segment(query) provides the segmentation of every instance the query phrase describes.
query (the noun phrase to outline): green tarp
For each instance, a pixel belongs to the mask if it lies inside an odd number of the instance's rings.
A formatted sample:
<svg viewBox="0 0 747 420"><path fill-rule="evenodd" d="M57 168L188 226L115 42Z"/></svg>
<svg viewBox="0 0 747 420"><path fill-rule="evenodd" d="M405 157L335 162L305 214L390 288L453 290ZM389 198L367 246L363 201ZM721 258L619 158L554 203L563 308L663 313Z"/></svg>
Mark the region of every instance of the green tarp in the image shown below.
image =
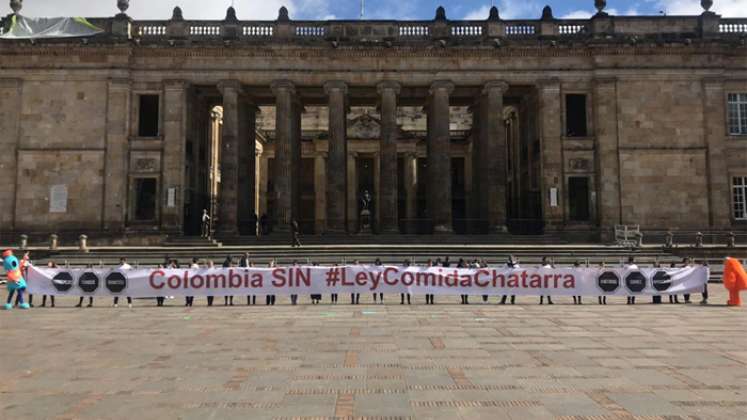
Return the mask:
<svg viewBox="0 0 747 420"><path fill-rule="evenodd" d="M10 26L6 32L0 35L0 39L36 39L86 37L96 35L104 31L83 18L78 17L72 18L63 17L59 18L29 18L14 14L11 18Z"/></svg>

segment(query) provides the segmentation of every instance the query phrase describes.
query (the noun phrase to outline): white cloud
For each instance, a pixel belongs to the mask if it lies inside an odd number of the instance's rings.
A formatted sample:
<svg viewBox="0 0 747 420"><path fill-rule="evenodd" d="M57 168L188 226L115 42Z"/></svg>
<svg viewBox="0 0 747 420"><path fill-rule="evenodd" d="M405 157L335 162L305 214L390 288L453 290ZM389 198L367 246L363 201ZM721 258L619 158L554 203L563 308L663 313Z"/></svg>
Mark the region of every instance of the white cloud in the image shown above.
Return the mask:
<svg viewBox="0 0 747 420"><path fill-rule="evenodd" d="M542 6L533 0L527 1L505 0L501 0L498 6L499 14L502 19L515 19L520 18L537 19L541 16ZM464 17L465 20L486 20L489 15L489 6L484 5L467 13Z"/></svg>
<svg viewBox="0 0 747 420"><path fill-rule="evenodd" d="M569 13L563 16L562 15L562 19L587 19L591 17L592 13L588 11L582 10L577 10Z"/></svg>
<svg viewBox="0 0 747 420"><path fill-rule="evenodd" d="M700 15L703 11L699 0L656 0L657 6L669 15ZM747 16L747 0L714 0L714 5L710 10L725 17L743 17Z"/></svg>
<svg viewBox="0 0 747 420"><path fill-rule="evenodd" d="M221 20L225 17L227 8L231 5L232 0L131 0L127 14L135 19L146 19L165 20L171 18L173 9L177 5L181 7L185 19L204 19ZM277 18L280 6L287 6L291 19L320 19L335 18L331 12L329 0L264 0L260 1L242 0L235 0L234 5L239 19L273 20ZM87 0L31 0L25 2L21 14L34 17L76 16L95 17L109 17L119 13L115 0L99 0L95 1Z"/></svg>

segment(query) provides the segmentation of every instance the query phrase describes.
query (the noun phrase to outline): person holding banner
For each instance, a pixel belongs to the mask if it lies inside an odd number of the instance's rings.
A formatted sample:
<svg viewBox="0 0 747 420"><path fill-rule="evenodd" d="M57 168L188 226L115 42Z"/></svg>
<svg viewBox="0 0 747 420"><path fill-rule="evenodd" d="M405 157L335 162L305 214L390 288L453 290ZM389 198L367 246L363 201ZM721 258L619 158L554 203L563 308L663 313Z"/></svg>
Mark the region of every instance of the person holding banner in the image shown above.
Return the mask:
<svg viewBox="0 0 747 420"><path fill-rule="evenodd" d="M669 297L669 303L672 304L679 304L678 295L676 294L670 294ZM676 268L676 264L673 262L670 264L670 268Z"/></svg>
<svg viewBox="0 0 747 420"><path fill-rule="evenodd" d="M575 304L582 305L582 296L573 296L574 305ZM575 261L573 265L573 268L576 269L580 268L581 264L579 261Z"/></svg>
<svg viewBox="0 0 747 420"><path fill-rule="evenodd" d="M405 295L407 299L407 304L410 305L411 303L411 295L408 291L407 293L401 293L401 305L404 305L405 299ZM406 259L403 265L404 269L405 268L409 267L411 264L409 259Z"/></svg>
<svg viewBox="0 0 747 420"><path fill-rule="evenodd" d="M334 306L335 305L338 303L338 293L331 293L331 302ZM333 264L333 267L338 267L338 265L337 264Z"/></svg>
<svg viewBox="0 0 747 420"><path fill-rule="evenodd" d="M518 269L520 268L518 260L512 255L510 255L506 264L506 267L512 269ZM508 295L503 295L500 302L502 305L506 304L507 299ZM510 302L513 306L515 303L515 295L511 295L510 298Z"/></svg>
<svg viewBox="0 0 747 420"><path fill-rule="evenodd" d="M692 259L689 257L685 257L682 262L682 266L683 268L692 266ZM683 294L684 302L686 304L690 304L691 302L691 294L687 293L688 294Z"/></svg>
<svg viewBox="0 0 747 420"><path fill-rule="evenodd" d="M58 268L56 263L55 262L50 260L47 264L47 268ZM50 303L51 303L50 307L54 308L55 306L55 296L53 295L49 295ZM46 307L47 295L43 295L42 298L42 302L41 307Z"/></svg>
<svg viewBox="0 0 747 420"><path fill-rule="evenodd" d="M78 308L82 308L82 305L84 301L84 296L80 296L78 304L74 307ZM89 301L87 307L89 308L93 306L93 296L89 296ZM92 264L89 264L85 266L88 270L93 268Z"/></svg>
<svg viewBox="0 0 747 420"><path fill-rule="evenodd" d="M242 256L241 260L240 258L239 267L249 268L255 266L250 261L250 256L249 252L245 252L244 256ZM252 305L256 305L256 295L247 295L247 306Z"/></svg>
<svg viewBox="0 0 747 420"><path fill-rule="evenodd" d="M466 294L461 294L460 296L462 305L466 305L469 304L468 297L470 296ZM466 263L464 259L460 258L457 264L457 268L468 268Z"/></svg>
<svg viewBox="0 0 747 420"><path fill-rule="evenodd" d="M210 270L215 269L215 265L213 260L208 260L207 263L206 268ZM213 306L214 298L214 296L207 296L207 306L209 307Z"/></svg>
<svg viewBox="0 0 747 420"><path fill-rule="evenodd" d="M229 268L234 266L234 264L233 259L231 255L227 255L227 256L222 265L223 268ZM224 306L229 306L229 302L231 307L232 305L233 307L233 295L229 295L231 296L224 296Z"/></svg>
<svg viewBox="0 0 747 420"><path fill-rule="evenodd" d="M157 306L160 307L164 306L165 297L161 296L157 296L159 297L156 297ZM164 265L165 264L158 264L157 268L161 269L165 268ZM170 263L166 264L169 265L170 265Z"/></svg>
<svg viewBox="0 0 747 420"><path fill-rule="evenodd" d="M606 305L607 303L607 299L606 295L602 295L598 296L598 304L601 305ZM600 264L599 269L600 267L600 271L604 270L606 267L606 265L604 261L603 260Z"/></svg>
<svg viewBox="0 0 747 420"><path fill-rule="evenodd" d="M127 259L126 257L122 257L121 259L120 257L120 264L118 268L120 270L128 270L132 269L132 266L127 263ZM116 308L118 305L119 298L120 297L116 296L113 299L113 304L112 306ZM128 306L131 310L132 306L132 298L128 296L127 298Z"/></svg>
<svg viewBox="0 0 747 420"><path fill-rule="evenodd" d="M630 271L637 270L640 268L635 264L634 258L633 256L629 256L627 262L627 263L624 267L626 271ZM629 295L627 298L627 304L631 305L635 305L635 301L636 297L633 295Z"/></svg>
<svg viewBox="0 0 747 420"><path fill-rule="evenodd" d="M275 305L276 300L276 296L274 295L266 295L266 306ZM272 259L268 264L268 267L273 268L277 266L276 260Z"/></svg>
<svg viewBox="0 0 747 420"><path fill-rule="evenodd" d="M374 262L374 266L380 267L384 265L383 264L380 258L376 258ZM383 293L378 293L379 297L380 304L384 304L384 300ZM374 303L377 303L377 293L375 292L374 291L373 296Z"/></svg>
<svg viewBox="0 0 747 420"><path fill-rule="evenodd" d="M541 268L546 269L550 269L554 268L552 264L550 264L549 258L545 256L545 257L542 258L542 263ZM548 305L552 305L554 304L550 295L544 296L543 294L541 297L540 295L540 305L543 305L545 296L547 298Z"/></svg>
<svg viewBox="0 0 747 420"><path fill-rule="evenodd" d="M434 294L427 294L425 295L426 301L426 305L433 305L434 303ZM428 259L425 265L425 267L433 267L434 265L433 261L430 259Z"/></svg>
<svg viewBox="0 0 747 420"><path fill-rule="evenodd" d="M194 257L193 256L191 266L190 264L190 269L194 270L198 270L200 269L199 260L198 258ZM194 296L186 296L185 299L185 307L192 307L193 305L194 300Z"/></svg>

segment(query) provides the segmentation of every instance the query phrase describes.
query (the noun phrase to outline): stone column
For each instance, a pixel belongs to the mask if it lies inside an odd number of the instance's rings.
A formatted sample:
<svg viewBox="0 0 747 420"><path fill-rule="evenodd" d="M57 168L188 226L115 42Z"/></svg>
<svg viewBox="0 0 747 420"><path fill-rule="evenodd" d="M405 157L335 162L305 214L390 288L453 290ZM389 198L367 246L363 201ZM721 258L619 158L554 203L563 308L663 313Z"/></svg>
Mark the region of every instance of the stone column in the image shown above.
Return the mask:
<svg viewBox="0 0 747 420"><path fill-rule="evenodd" d="M564 183L563 177L562 132L561 118L562 114L560 82L556 79L539 81L539 104L540 132L542 196L542 205L546 231L559 230L562 226L563 221ZM551 198L553 188L557 193L557 202L553 205Z"/></svg>
<svg viewBox="0 0 747 420"><path fill-rule="evenodd" d="M325 160L327 160L327 154L320 152L316 152L314 165L315 187L315 212L316 216L315 225L315 232L320 233L325 231L325 227L327 224L326 212L327 204L326 190L327 186L326 167ZM345 203L343 203L344 208Z"/></svg>
<svg viewBox="0 0 747 420"><path fill-rule="evenodd" d="M347 85L341 81L331 81L324 84L324 89L328 96L329 134L329 140L326 172L331 176L326 176L326 231L332 233L341 233L346 231L347 187L346 167L347 163L347 133L346 129L347 117Z"/></svg>
<svg viewBox="0 0 747 420"><path fill-rule="evenodd" d="M0 112L2 116L0 120L0 150L4 151L0 155L0 178L5 181L0 183L0 208L0 212L3 216L3 220L0 226L0 231L7 232L15 229L17 181L18 171L17 164L18 158L17 153L19 138L19 127L21 111L21 103L23 82L19 79L8 79L2 78L0 82ZM18 211L25 211L23 208Z"/></svg>
<svg viewBox="0 0 747 420"><path fill-rule="evenodd" d="M256 235L256 223L252 224L252 217L256 211L255 205L256 199L256 117L257 107L247 98L239 98L238 107L239 125L238 150L238 222L239 230L242 235Z"/></svg>
<svg viewBox="0 0 747 420"><path fill-rule="evenodd" d="M127 195L128 167L128 153L129 145L128 140L130 113L130 100L131 94L130 81L126 79L111 79L108 84L107 114L106 127L106 143L104 188L105 192L103 222L103 228L111 233L121 232L124 230Z"/></svg>
<svg viewBox="0 0 747 420"><path fill-rule="evenodd" d="M297 103L295 88L292 82L286 80L274 81L271 87L276 97L276 130L274 168L273 174L275 178L273 181L276 197L275 203L274 226L275 231L286 232L290 230L290 223L297 214L295 205L297 205L297 176L300 163L297 158L299 156L300 148L296 121L299 110Z"/></svg>
<svg viewBox="0 0 747 420"><path fill-rule="evenodd" d="M608 240L612 238L614 225L621 223L620 179L619 156L617 93L616 79L612 78L595 79L593 96L594 110L594 122L596 142L595 147L595 155L597 196L599 225L602 232L602 240Z"/></svg>
<svg viewBox="0 0 747 420"><path fill-rule="evenodd" d="M449 81L434 81L431 86L429 92L428 115L428 211L429 217L432 221L434 233L452 233L452 199L451 176L450 129L449 96L455 86Z"/></svg>
<svg viewBox="0 0 747 420"><path fill-rule="evenodd" d="M484 208L480 214L486 216L489 232L496 233L506 231L506 182L507 153L505 123L503 113L503 96L509 87L506 82L494 81L486 84L483 89L480 108L480 148L477 175L481 180L477 198Z"/></svg>
<svg viewBox="0 0 747 420"><path fill-rule="evenodd" d="M400 91L400 84L389 80L378 84L377 89L380 96L381 114L380 175L380 202L377 207L380 211L380 229L382 233L399 233L398 206L398 185L397 154L398 129L397 124L397 97Z"/></svg>
<svg viewBox="0 0 747 420"><path fill-rule="evenodd" d="M183 226L183 204L185 177L185 152L187 83L182 80L166 80L164 84L164 104L163 151L161 217L161 229L166 232L181 233Z"/></svg>
<svg viewBox="0 0 747 420"><path fill-rule="evenodd" d="M414 233L414 228L417 224L415 220L417 217L417 172L418 168L417 161L417 157L416 153L408 153L405 155L404 168L404 180L406 192L406 217L408 220L406 233Z"/></svg>
<svg viewBox="0 0 747 420"><path fill-rule="evenodd" d="M709 226L718 229L725 229L731 226L731 189L727 165L726 146L726 118L727 112L725 104L726 100L723 79L704 79L704 120L706 125L705 129L707 149L709 190Z"/></svg>
<svg viewBox="0 0 747 420"><path fill-rule="evenodd" d="M239 139L239 92L241 87L238 81L231 80L221 82L218 87L223 95L223 126L222 131L220 168L221 178L219 200L219 215L216 229L219 235L223 236L238 235L239 158L240 154Z"/></svg>

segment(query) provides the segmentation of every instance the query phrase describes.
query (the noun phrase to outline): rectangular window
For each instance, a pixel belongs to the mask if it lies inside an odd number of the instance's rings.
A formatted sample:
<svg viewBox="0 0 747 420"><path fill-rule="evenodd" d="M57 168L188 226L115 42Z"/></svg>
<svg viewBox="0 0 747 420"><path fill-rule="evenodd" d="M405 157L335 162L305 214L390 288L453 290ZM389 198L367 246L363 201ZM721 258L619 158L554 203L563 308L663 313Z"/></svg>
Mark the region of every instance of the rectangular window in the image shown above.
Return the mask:
<svg viewBox="0 0 747 420"><path fill-rule="evenodd" d="M138 136L143 137L157 137L159 134L159 95L139 95L139 119Z"/></svg>
<svg viewBox="0 0 747 420"><path fill-rule="evenodd" d="M140 221L151 221L156 219L157 189L157 182L156 178L139 178L135 180L135 220Z"/></svg>
<svg viewBox="0 0 747 420"><path fill-rule="evenodd" d="M727 104L729 135L747 135L747 93L729 93Z"/></svg>
<svg viewBox="0 0 747 420"><path fill-rule="evenodd" d="M747 176L743 176L739 177L733 177L732 181L733 193L733 215L735 220L747 220Z"/></svg>
<svg viewBox="0 0 747 420"><path fill-rule="evenodd" d="M568 94L566 97L566 137L583 137L587 136L587 110L586 106L587 98L585 94Z"/></svg>

